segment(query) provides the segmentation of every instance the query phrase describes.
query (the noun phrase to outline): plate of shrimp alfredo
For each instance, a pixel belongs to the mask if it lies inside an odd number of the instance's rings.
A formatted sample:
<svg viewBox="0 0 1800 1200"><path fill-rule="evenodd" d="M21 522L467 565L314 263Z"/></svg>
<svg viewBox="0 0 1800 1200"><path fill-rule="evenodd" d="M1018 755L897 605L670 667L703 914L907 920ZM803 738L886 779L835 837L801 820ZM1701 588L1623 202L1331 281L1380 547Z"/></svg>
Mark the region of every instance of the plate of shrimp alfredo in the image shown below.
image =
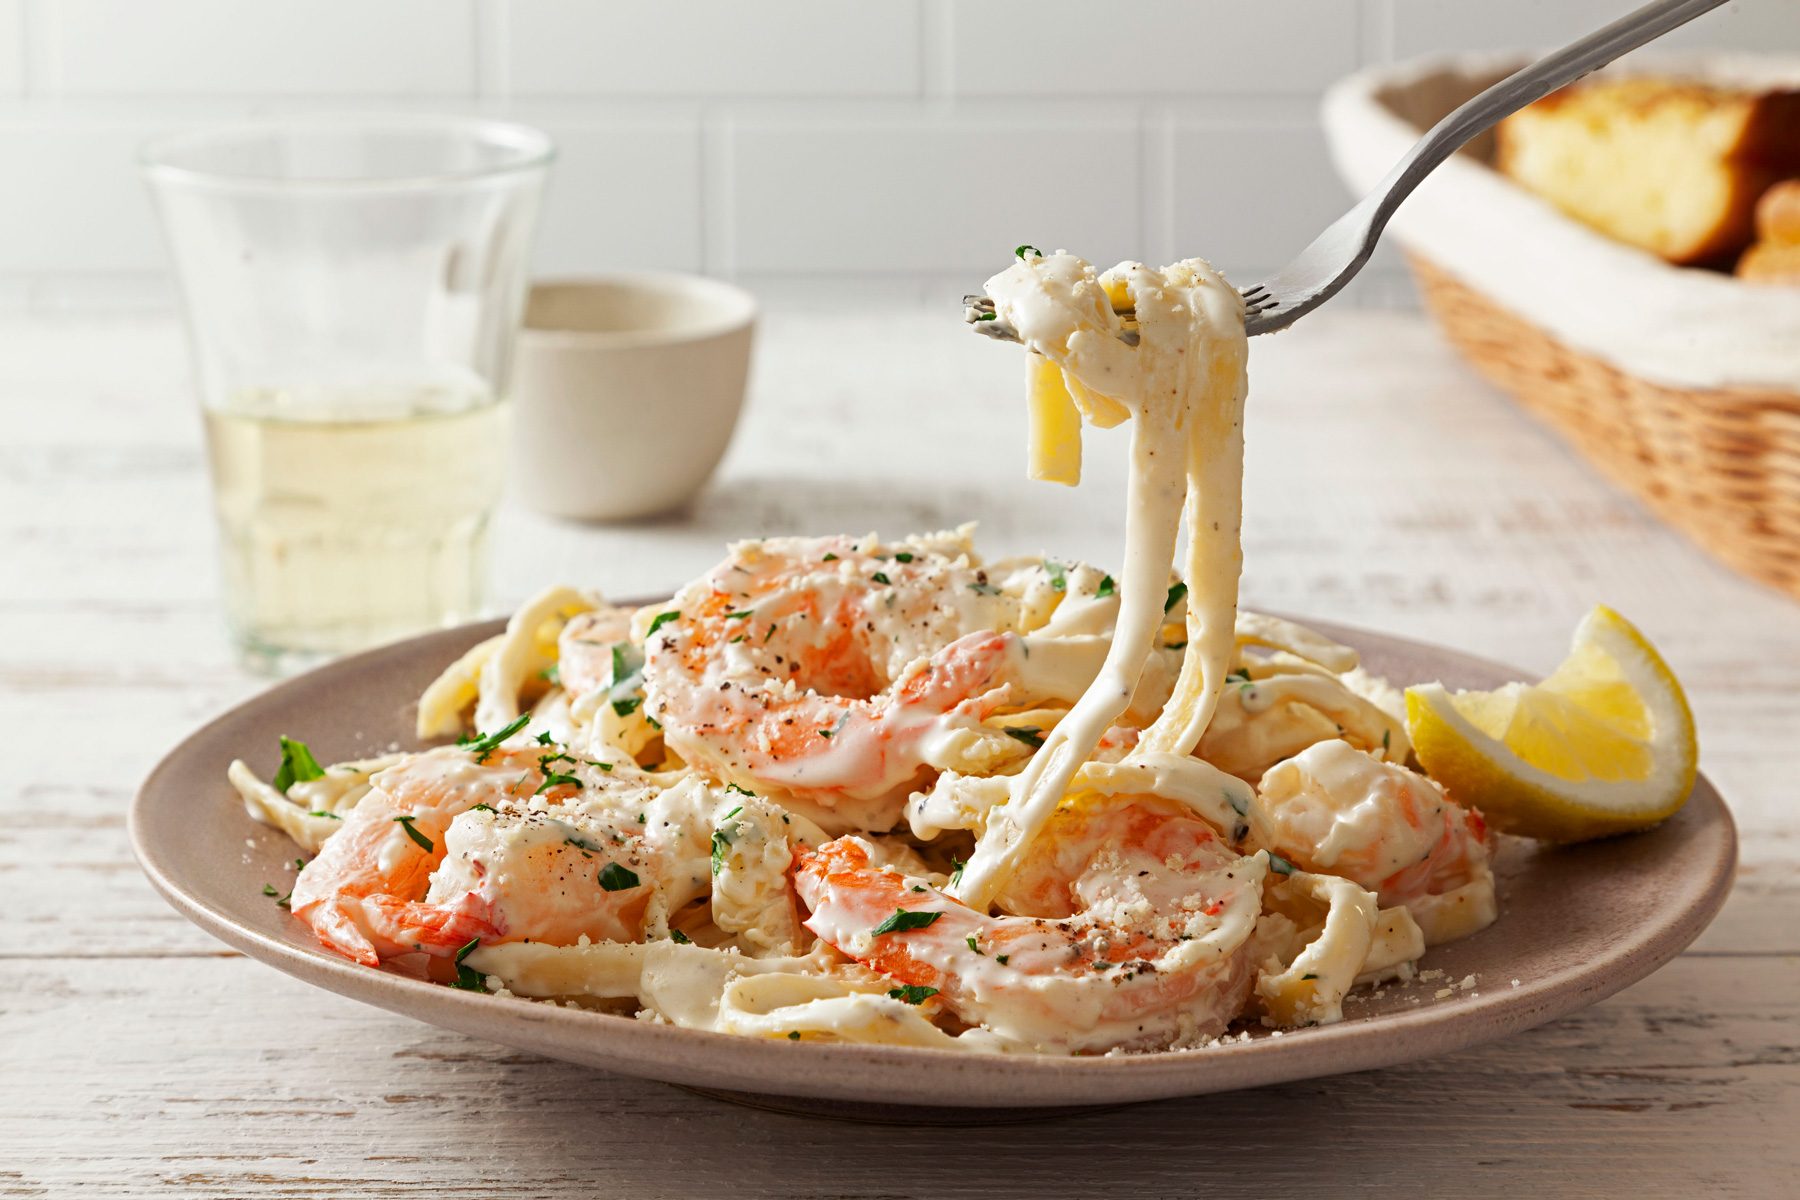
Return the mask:
<svg viewBox="0 0 1800 1200"><path fill-rule="evenodd" d="M1696 769L1693 724L1678 684L1652 646L1618 614L1598 608L1578 627L1566 662L1540 683L1452 651L1238 608L1246 343L1240 297L1205 261L1096 271L1078 257L1024 248L987 286L995 320L1028 354L1031 475L1077 483L1083 425L1132 424L1122 555L1116 564L979 556L972 527L904 536L772 537L733 544L716 567L662 599L619 605L580 587L551 587L505 621L440 632L343 660L276 687L197 732L150 775L133 807L133 839L151 880L182 911L233 946L320 986L451 1028L571 1061L842 1114L858 1105L1013 1108L1102 1104L1207 1092L1394 1063L1452 1050L1554 1018L1638 980L1691 942L1722 903L1736 856L1728 812Z"/></svg>

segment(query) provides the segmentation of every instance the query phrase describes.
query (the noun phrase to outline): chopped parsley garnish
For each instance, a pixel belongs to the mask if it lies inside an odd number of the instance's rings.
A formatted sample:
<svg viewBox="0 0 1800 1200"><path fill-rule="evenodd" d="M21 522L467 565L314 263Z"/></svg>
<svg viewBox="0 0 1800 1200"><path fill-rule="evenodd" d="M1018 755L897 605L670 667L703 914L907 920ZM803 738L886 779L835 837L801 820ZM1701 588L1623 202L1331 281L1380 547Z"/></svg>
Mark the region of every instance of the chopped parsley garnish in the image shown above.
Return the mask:
<svg viewBox="0 0 1800 1200"><path fill-rule="evenodd" d="M603 889L610 892L630 889L639 886L640 882L637 874L615 862L609 864L599 872L598 881Z"/></svg>
<svg viewBox="0 0 1800 1200"><path fill-rule="evenodd" d="M1010 955L1004 954L994 956L997 962L1002 965L1006 965L1009 961Z"/></svg>
<svg viewBox="0 0 1800 1200"><path fill-rule="evenodd" d="M564 838L564 844L572 846L582 853L583 857L588 857L590 853L599 851L600 847L579 836Z"/></svg>
<svg viewBox="0 0 1800 1200"><path fill-rule="evenodd" d="M731 782L727 782L725 786L725 790L746 796L754 797L758 794Z"/></svg>
<svg viewBox="0 0 1800 1200"><path fill-rule="evenodd" d="M501 728L481 737L459 739L458 745L475 753L477 763L485 763L490 755L505 741L523 729L530 721L530 713L525 713Z"/></svg>
<svg viewBox="0 0 1800 1200"><path fill-rule="evenodd" d="M1065 591L1067 584L1067 565L1051 560L1045 560L1043 566L1049 578L1053 591Z"/></svg>
<svg viewBox="0 0 1800 1200"><path fill-rule="evenodd" d="M1226 679L1229 681L1239 681L1248 683L1252 681L1247 668L1239 668L1228 672Z"/></svg>
<svg viewBox="0 0 1800 1200"><path fill-rule="evenodd" d="M970 589L979 594L992 596L1001 594L1001 589L994 584L984 581L977 581L969 585Z"/></svg>
<svg viewBox="0 0 1800 1200"><path fill-rule="evenodd" d="M264 883L262 890L262 894L269 897L273 897L279 894L276 888L271 885Z"/></svg>
<svg viewBox="0 0 1800 1200"><path fill-rule="evenodd" d="M492 813L497 811L492 807L484 803L478 803L470 807L475 810L480 810Z"/></svg>
<svg viewBox="0 0 1800 1200"><path fill-rule="evenodd" d="M480 945L480 938L475 938L461 947L457 952L453 959L457 972L457 977L450 986L462 990L487 992L485 977L479 972L465 965L463 960Z"/></svg>
<svg viewBox="0 0 1800 1200"><path fill-rule="evenodd" d="M746 609L726 613L725 618L729 620L738 620L747 618L753 615L753 610Z"/></svg>
<svg viewBox="0 0 1800 1200"><path fill-rule="evenodd" d="M924 928L934 923L942 914L938 912L925 912L913 911L897 908L895 912L871 931L872 937L892 932L905 932Z"/></svg>
<svg viewBox="0 0 1800 1200"><path fill-rule="evenodd" d="M548 765L550 758L539 761L543 774L543 779L533 795L541 794L553 788L566 785L579 789L584 787L583 782L573 774L561 773L551 769Z"/></svg>
<svg viewBox="0 0 1800 1200"><path fill-rule="evenodd" d="M836 561L839 557L834 553L827 552L823 557L821 561L826 562Z"/></svg>
<svg viewBox="0 0 1800 1200"><path fill-rule="evenodd" d="M892 989L887 992L888 997L898 999L912 1005L918 1005L930 997L938 994L939 990L932 987L913 985L906 985Z"/></svg>
<svg viewBox="0 0 1800 1200"><path fill-rule="evenodd" d="M645 719L647 724L654 730L660 731L663 727L661 723L653 717L646 715Z"/></svg>
<svg viewBox="0 0 1800 1200"><path fill-rule="evenodd" d="M1036 247L1028 244L1021 244L1015 248L1015 256L1021 259L1025 257L1028 251L1033 255L1037 257L1043 257L1043 252Z"/></svg>
<svg viewBox="0 0 1800 1200"><path fill-rule="evenodd" d="M998 312L981 312L976 315L975 320L979 322L993 321L998 319Z"/></svg>
<svg viewBox="0 0 1800 1200"><path fill-rule="evenodd" d="M817 731L824 739L830 739L843 730L850 718L850 711L845 711L840 717L837 723L830 730L822 729Z"/></svg>
<svg viewBox="0 0 1800 1200"><path fill-rule="evenodd" d="M746 640L746 634L740 634L735 637L730 639L730 644L740 643Z"/></svg>
<svg viewBox="0 0 1800 1200"><path fill-rule="evenodd" d="M670 929L670 940L678 944L691 944L691 940L685 933L678 929Z"/></svg>
<svg viewBox="0 0 1800 1200"><path fill-rule="evenodd" d="M611 649L611 676L608 696L615 714L621 717L627 716L643 703L642 686L643 654L639 648L628 643L615 643Z"/></svg>
<svg viewBox="0 0 1800 1200"><path fill-rule="evenodd" d="M677 611L666 611L656 615L649 625L646 636L653 635L663 626L678 619L681 614Z"/></svg>
<svg viewBox="0 0 1800 1200"><path fill-rule="evenodd" d="M1306 973L1301 976L1302 980L1314 980L1319 977L1314 973Z"/></svg>
<svg viewBox="0 0 1800 1200"><path fill-rule="evenodd" d="M952 887L959 885L962 879L964 869L967 861L959 859L953 859L953 870L950 877L950 883Z"/></svg>
<svg viewBox="0 0 1800 1200"><path fill-rule="evenodd" d="M325 773L306 744L282 735L279 739L282 757L280 765L273 779L273 785L277 791L286 792L294 783L315 780L323 777Z"/></svg>
<svg viewBox="0 0 1800 1200"><path fill-rule="evenodd" d="M534 740L538 744L548 746L555 744L555 740L548 730L539 733Z"/></svg>
<svg viewBox="0 0 1800 1200"><path fill-rule="evenodd" d="M871 578L873 582L879 583L885 585L890 585L892 580L883 572L879 571L872 574Z"/></svg>
<svg viewBox="0 0 1800 1200"><path fill-rule="evenodd" d="M1188 588L1185 582L1178 582L1168 589L1164 610L1165 614L1169 612L1187 596Z"/></svg>
<svg viewBox="0 0 1800 1200"><path fill-rule="evenodd" d="M539 672L539 678L554 685L560 686L560 663L554 663Z"/></svg>
<svg viewBox="0 0 1800 1200"><path fill-rule="evenodd" d="M1289 861L1269 851L1270 866L1272 870L1281 875L1291 875L1295 869Z"/></svg>
<svg viewBox="0 0 1800 1200"><path fill-rule="evenodd" d="M976 935L969 935L965 940L967 945L970 950L979 955L985 954L979 948Z"/></svg>
<svg viewBox="0 0 1800 1200"><path fill-rule="evenodd" d="M741 804L724 815L711 837L711 870L713 875L718 875L723 867L725 858L733 842L739 827L733 819L742 812Z"/></svg>
<svg viewBox="0 0 1800 1200"><path fill-rule="evenodd" d="M789 1031L787 1035L786 1035L789 1040L801 1040L801 1035L799 1031Z"/></svg>
<svg viewBox="0 0 1800 1200"><path fill-rule="evenodd" d="M911 563L915 557L911 552L900 551L895 553L893 557L897 561L901 563Z"/></svg>
<svg viewBox="0 0 1800 1200"><path fill-rule="evenodd" d="M1385 752L1390 750L1391 729L1384 729L1382 740L1382 747Z"/></svg>
<svg viewBox="0 0 1800 1200"><path fill-rule="evenodd" d="M1097 588L1095 595L1102 598L1111 596L1116 593L1116 583L1110 575L1105 575Z"/></svg>
<svg viewBox="0 0 1800 1200"><path fill-rule="evenodd" d="M334 813L322 810L312 810L308 815L316 817L332 819L341 821L341 817Z"/></svg>
<svg viewBox="0 0 1800 1200"><path fill-rule="evenodd" d="M427 836L414 828L412 823L416 818L411 815L401 815L393 818L394 823L400 823L410 839L425 851L429 853L434 851L434 842Z"/></svg>
<svg viewBox="0 0 1800 1200"><path fill-rule="evenodd" d="M1005 727L1002 731L1007 735L1033 748L1040 748L1045 744L1041 729L1034 727Z"/></svg>

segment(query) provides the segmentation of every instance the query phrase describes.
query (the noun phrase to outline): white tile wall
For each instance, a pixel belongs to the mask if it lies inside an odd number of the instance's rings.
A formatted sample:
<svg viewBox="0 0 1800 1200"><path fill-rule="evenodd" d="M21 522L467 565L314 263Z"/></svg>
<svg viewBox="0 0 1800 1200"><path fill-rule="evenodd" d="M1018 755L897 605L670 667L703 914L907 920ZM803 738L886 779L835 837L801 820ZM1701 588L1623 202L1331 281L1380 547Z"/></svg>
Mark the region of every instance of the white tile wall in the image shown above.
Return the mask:
<svg viewBox="0 0 1800 1200"><path fill-rule="evenodd" d="M182 96L354 95L363 96L469 96L473 92L475 53L474 0L228 0L34 0L29 18L40 26L37 38L44 60L33 74L47 94Z"/></svg>
<svg viewBox="0 0 1800 1200"><path fill-rule="evenodd" d="M543 275L603 272L609 269L661 269L698 271L704 268L702 244L700 119L695 115L623 120L540 115L515 105L505 115L539 126L553 138L559 151L540 221L535 258L535 269Z"/></svg>
<svg viewBox="0 0 1800 1200"><path fill-rule="evenodd" d="M25 90L25 68L23 0L0 0L0 97L16 97Z"/></svg>
<svg viewBox="0 0 1800 1200"><path fill-rule="evenodd" d="M946 113L737 119L732 124L723 184L733 199L721 253L723 266L745 273L923 273L998 269L1020 242L1085 249L1099 259L1127 256L1141 243L1139 125L1133 110L1108 117L1086 111L1049 116Z"/></svg>
<svg viewBox="0 0 1800 1200"><path fill-rule="evenodd" d="M1394 7L1392 48L1398 58L1442 50L1479 50L1498 47L1545 47L1564 44L1606 24L1636 7L1640 0L1509 0L1505 3L1467 3L1462 0L1388 0ZM1737 0L1666 36L1657 46L1673 49L1712 48L1800 53L1800 5L1791 0Z"/></svg>
<svg viewBox="0 0 1800 1200"><path fill-rule="evenodd" d="M1347 206L1345 193L1328 171L1320 168L1327 155L1324 136L1316 121L1245 121L1176 117L1167 130L1166 154L1172 167L1165 245L1178 254L1181 247L1218 247L1207 252L1223 270L1246 278L1284 264Z"/></svg>
<svg viewBox="0 0 1800 1200"><path fill-rule="evenodd" d="M1350 0L1258 0L1257 4L1214 0L1154 0L1098 6L1087 0L981 0L977 3L953 2L950 9L952 85L958 95L1155 95L1313 93L1358 65L1358 5Z"/></svg>
<svg viewBox="0 0 1800 1200"><path fill-rule="evenodd" d="M0 276L44 276L62 273L155 272L163 266L162 246L147 197L134 169L136 149L146 140L166 131L167 127L128 118L65 118L51 115L0 119L0 157L11 185L0 187Z"/></svg>
<svg viewBox="0 0 1800 1200"><path fill-rule="evenodd" d="M885 96L917 94L920 75L920 20L917 0L847 3L842 0L686 0L676 3L624 3L588 0L498 0L504 26L500 50L502 85L518 95L643 96Z"/></svg>
<svg viewBox="0 0 1800 1200"><path fill-rule="evenodd" d="M131 159L138 143L155 133L272 110L412 107L500 113L545 126L562 146L536 255L543 274L654 266L728 274L795 294L823 279L836 294L929 296L977 281L1020 241L1078 249L1097 259L1211 253L1234 272L1261 272L1282 262L1347 202L1325 158L1315 113L1318 94L1334 78L1363 64L1426 52L1542 45L1565 41L1626 11L1638 0L1158 0L1099 5L1083 0L680 0L379 0L0 0L0 304L140 304L164 298L162 249ZM1800 53L1800 2L1737 0L1677 35L1679 43ZM1357 293L1388 304L1407 295L1393 255L1382 255Z"/></svg>

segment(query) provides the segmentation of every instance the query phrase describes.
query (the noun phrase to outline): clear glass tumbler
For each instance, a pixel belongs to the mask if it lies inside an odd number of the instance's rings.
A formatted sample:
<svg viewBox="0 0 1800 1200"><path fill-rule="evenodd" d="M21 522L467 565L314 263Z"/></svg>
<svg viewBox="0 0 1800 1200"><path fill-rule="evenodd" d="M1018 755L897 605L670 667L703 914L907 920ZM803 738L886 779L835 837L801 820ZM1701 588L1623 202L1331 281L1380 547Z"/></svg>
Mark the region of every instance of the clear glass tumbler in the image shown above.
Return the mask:
<svg viewBox="0 0 1800 1200"><path fill-rule="evenodd" d="M233 635L250 665L278 671L479 613L486 601L490 520L503 488L509 363L526 291L528 249L552 148L546 135L525 127L477 119L314 117L187 133L146 146L141 163L157 204L182 292L209 453L221 544L225 609Z"/></svg>

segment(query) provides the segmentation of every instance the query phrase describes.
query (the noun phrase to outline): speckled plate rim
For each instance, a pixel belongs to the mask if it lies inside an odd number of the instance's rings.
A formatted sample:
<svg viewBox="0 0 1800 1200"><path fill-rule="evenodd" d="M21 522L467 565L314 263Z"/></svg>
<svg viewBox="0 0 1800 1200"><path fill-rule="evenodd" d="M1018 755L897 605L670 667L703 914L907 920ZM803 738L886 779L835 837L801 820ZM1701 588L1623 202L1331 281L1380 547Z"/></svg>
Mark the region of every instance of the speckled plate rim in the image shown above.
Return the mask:
<svg viewBox="0 0 1800 1200"><path fill-rule="evenodd" d="M1637 880L1646 902L1633 922L1586 933L1592 956L1546 975L1437 1003L1196 1051L1090 1058L970 1055L925 1049L748 1039L546 1004L471 994L352 964L319 948L266 933L268 900L245 886L242 903L208 900L198 872L181 866L178 844L201 798L227 800L205 817L230 822L237 842L270 832L247 816L223 777L223 764L244 751L235 730L299 702L360 695L362 682L429 663L434 671L504 623L489 621L430 633L333 662L279 684L219 715L173 748L148 775L130 806L129 829L133 850L152 885L176 910L231 947L315 986L435 1025L562 1060L698 1088L869 1104L1010 1108L1103 1105L1215 1092L1385 1066L1443 1054L1523 1030L1592 1004L1643 978L1681 952L1715 916L1732 886L1738 843L1729 811L1703 776L1687 806L1669 824L1635 838L1675 838L1681 869ZM1369 654L1380 650L1433 663L1446 680L1480 688L1524 674L1469 655L1321 621L1306 623Z"/></svg>

